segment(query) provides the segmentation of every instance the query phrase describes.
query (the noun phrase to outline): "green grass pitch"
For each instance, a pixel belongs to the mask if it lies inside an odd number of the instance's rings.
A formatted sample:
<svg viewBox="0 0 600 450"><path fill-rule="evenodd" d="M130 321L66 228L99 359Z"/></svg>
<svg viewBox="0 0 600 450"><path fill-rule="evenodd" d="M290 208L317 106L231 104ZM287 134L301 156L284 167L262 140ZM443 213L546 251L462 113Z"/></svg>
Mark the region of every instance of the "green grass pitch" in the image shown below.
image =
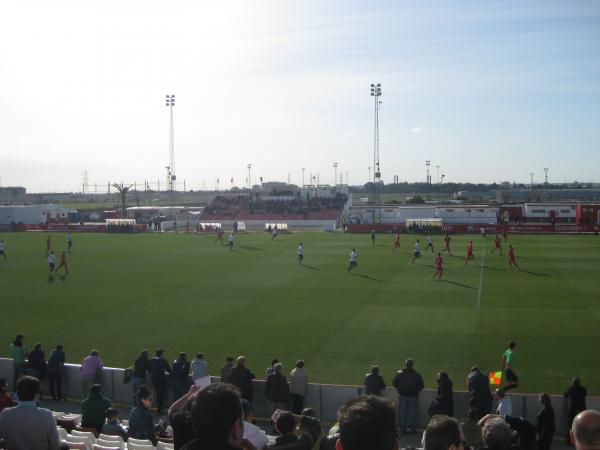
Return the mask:
<svg viewBox="0 0 600 450"><path fill-rule="evenodd" d="M141 348L165 347L168 360L173 360L180 351L205 353L211 373L216 375L226 356L244 354L260 379L273 356L281 360L287 373L297 359L305 359L312 382L359 384L372 364L379 364L388 384L407 356L412 356L428 387L433 388L438 370L448 370L457 390L464 386L464 377L473 364L486 371L499 369L500 357L509 339L518 341L516 368L522 381L519 392L563 392L573 375L579 375L591 393L600 394L598 346L600 342L600 296L598 286L600 263L600 239L593 236L509 235L522 271L509 271L506 256L490 255L492 237L454 235L452 247L457 257L445 256L446 266L443 282L433 281L433 255L427 252L414 264L410 263L415 236L403 235L400 249L392 253L393 236L379 235L373 248L368 235L313 233L282 234L274 241L265 233L238 235L234 251L214 242L214 235L176 234L74 234L74 252L69 258L70 276L48 279L44 233L3 233L9 261L0 263L0 294L3 320L0 329L0 355L7 356L9 343L17 333L24 333L28 350L41 341L47 352L58 342L65 344L68 362L79 362L93 348L98 348L107 366L129 366ZM359 266L349 276L346 271L351 247L359 251ZM468 240L473 239L476 260L464 266L465 247ZM305 245L305 264L299 267L295 260L298 241ZM53 233L54 249L66 248L65 234ZM441 236L434 236L435 247L441 246Z"/></svg>

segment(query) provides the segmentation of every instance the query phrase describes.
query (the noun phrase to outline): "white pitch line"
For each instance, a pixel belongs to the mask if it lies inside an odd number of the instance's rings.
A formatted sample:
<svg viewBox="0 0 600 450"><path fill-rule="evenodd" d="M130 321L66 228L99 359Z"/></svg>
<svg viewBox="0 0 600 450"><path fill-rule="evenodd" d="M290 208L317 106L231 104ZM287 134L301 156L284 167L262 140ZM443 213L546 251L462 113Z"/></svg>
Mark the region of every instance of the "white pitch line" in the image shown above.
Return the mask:
<svg viewBox="0 0 600 450"><path fill-rule="evenodd" d="M483 254L480 265L480 275L479 286L477 296L477 302L476 307L478 311L480 309L480 305L481 295L483 283L483 278L484 268L485 256L487 252L487 246L485 246L484 249Z"/></svg>

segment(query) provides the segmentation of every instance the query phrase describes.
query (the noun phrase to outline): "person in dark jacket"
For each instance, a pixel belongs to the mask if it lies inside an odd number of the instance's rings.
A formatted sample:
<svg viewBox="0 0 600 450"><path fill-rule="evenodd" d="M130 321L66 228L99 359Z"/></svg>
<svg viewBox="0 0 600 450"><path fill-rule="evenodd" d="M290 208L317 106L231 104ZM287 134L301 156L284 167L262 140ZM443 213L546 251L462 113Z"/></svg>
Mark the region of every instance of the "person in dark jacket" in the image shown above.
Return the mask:
<svg viewBox="0 0 600 450"><path fill-rule="evenodd" d="M93 428L99 433L100 433L104 424L107 410L111 407L111 401L103 397L101 387L99 384L95 384L90 387L89 396L81 402L82 417L81 422L81 426L85 428Z"/></svg>
<svg viewBox="0 0 600 450"><path fill-rule="evenodd" d="M400 433L405 434L416 434L418 396L420 391L424 389L424 383L420 374L413 369L414 363L411 358L407 358L405 362L405 366L403 370L398 371L393 380L393 386L397 389L399 396L398 404L399 408L399 419Z"/></svg>
<svg viewBox="0 0 600 450"><path fill-rule="evenodd" d="M155 356L150 360L149 365L152 383L156 393L156 398L157 414L161 415L168 386L168 380L167 376L171 371L169 364L163 356L164 350L160 348L156 350Z"/></svg>
<svg viewBox="0 0 600 450"><path fill-rule="evenodd" d="M189 388L190 382L190 363L187 359L187 354L183 352L179 354L178 359L173 362L171 374L171 380L173 392L173 396L175 401L181 398Z"/></svg>
<svg viewBox="0 0 600 450"><path fill-rule="evenodd" d="M447 373L442 371L438 373L436 382L438 383L437 394L432 404L431 416L436 415L444 415L452 417L454 412L453 403L453 384Z"/></svg>
<svg viewBox="0 0 600 450"><path fill-rule="evenodd" d="M490 413L493 405L493 397L490 390L488 377L480 371L479 367L472 367L471 371L467 377L467 382L469 406L476 409L478 413L478 419Z"/></svg>
<svg viewBox="0 0 600 450"><path fill-rule="evenodd" d="M274 444L267 447L268 450L310 450L313 442L310 436L305 433L298 437L294 432L296 425L296 420L293 414L289 412L283 412L277 419L275 427L280 436L276 438L276 440Z"/></svg>
<svg viewBox="0 0 600 450"><path fill-rule="evenodd" d="M580 412L586 410L586 403L587 389L582 385L579 377L573 377L571 386L565 391L564 396L566 398L568 403L567 408L567 414L568 424L566 437L566 444L573 445L569 434L574 418Z"/></svg>
<svg viewBox="0 0 600 450"><path fill-rule="evenodd" d="M150 370L150 360L148 354L148 350L143 349L138 357L134 362L132 378L131 380L133 393L133 405L137 407L137 394L139 389L141 385L146 385L146 376Z"/></svg>
<svg viewBox="0 0 600 450"><path fill-rule="evenodd" d="M41 343L36 343L33 350L30 352L27 365L27 369L32 375L40 380L46 377L46 366L45 353L43 349Z"/></svg>
<svg viewBox="0 0 600 450"><path fill-rule="evenodd" d="M150 410L153 399L151 391L144 386L141 386L138 393L138 406L134 407L130 413L128 425L128 436L137 439L150 439L155 446L156 441L155 432L158 431L158 427L154 425L152 414Z"/></svg>
<svg viewBox="0 0 600 450"><path fill-rule="evenodd" d="M374 395L381 396L382 391L386 389L386 386L382 376L379 373L380 370L378 366L373 366L370 373L366 373L364 381L365 391L367 395Z"/></svg>
<svg viewBox="0 0 600 450"><path fill-rule="evenodd" d="M274 372L268 376L265 385L265 395L273 404L274 410L281 409L287 409L287 406L290 400L290 389L286 377L282 373L282 364L278 362L273 365Z"/></svg>
<svg viewBox="0 0 600 450"><path fill-rule="evenodd" d="M230 381L231 374L231 370L234 366L234 358L230 356L228 356L225 363L220 370L220 374L221 382L224 383L229 383Z"/></svg>
<svg viewBox="0 0 600 450"><path fill-rule="evenodd" d="M63 399L62 392L62 372L65 362L66 357L63 349L63 345L58 344L55 349L51 354L47 364L47 373L50 391L52 397L55 401Z"/></svg>
<svg viewBox="0 0 600 450"><path fill-rule="evenodd" d="M536 425L537 433L537 450L550 450L555 432L555 415L551 403L551 398L546 392L540 395L539 400L543 407L538 413Z"/></svg>
<svg viewBox="0 0 600 450"><path fill-rule="evenodd" d="M484 447L479 450L533 450L536 442L536 427L525 419L512 416L502 416L491 414L487 414L477 423L482 429L482 439L484 443Z"/></svg>
<svg viewBox="0 0 600 450"><path fill-rule="evenodd" d="M253 395L253 385L252 381L256 375L246 368L245 356L239 356L236 362L236 366L231 369L229 382L239 388L241 392L241 397L252 403Z"/></svg>

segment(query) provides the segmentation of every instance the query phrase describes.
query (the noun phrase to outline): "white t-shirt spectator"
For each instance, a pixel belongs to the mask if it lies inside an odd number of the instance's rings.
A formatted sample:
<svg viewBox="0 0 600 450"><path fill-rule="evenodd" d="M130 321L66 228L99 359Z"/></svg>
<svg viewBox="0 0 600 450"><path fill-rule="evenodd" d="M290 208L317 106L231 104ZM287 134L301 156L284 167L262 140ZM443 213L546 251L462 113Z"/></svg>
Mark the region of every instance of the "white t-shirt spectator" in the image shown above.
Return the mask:
<svg viewBox="0 0 600 450"><path fill-rule="evenodd" d="M506 396L502 399L500 399L498 405L497 410L497 414L500 415L504 416L509 415L507 416L512 416L512 402L510 396Z"/></svg>

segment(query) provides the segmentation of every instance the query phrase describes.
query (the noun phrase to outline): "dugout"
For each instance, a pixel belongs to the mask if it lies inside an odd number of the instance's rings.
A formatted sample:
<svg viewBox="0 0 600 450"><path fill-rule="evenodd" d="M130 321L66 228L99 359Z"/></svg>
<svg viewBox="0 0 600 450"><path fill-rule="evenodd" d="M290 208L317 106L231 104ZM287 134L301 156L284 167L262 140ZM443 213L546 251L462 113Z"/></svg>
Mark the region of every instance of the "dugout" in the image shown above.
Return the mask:
<svg viewBox="0 0 600 450"><path fill-rule="evenodd" d="M265 223L264 227L264 231L270 232L276 227L279 233L280 232L289 232L288 225L287 223Z"/></svg>
<svg viewBox="0 0 600 450"><path fill-rule="evenodd" d="M405 223L406 229L408 232L419 233L441 233L442 227L442 218L425 218L423 219L407 219Z"/></svg>

